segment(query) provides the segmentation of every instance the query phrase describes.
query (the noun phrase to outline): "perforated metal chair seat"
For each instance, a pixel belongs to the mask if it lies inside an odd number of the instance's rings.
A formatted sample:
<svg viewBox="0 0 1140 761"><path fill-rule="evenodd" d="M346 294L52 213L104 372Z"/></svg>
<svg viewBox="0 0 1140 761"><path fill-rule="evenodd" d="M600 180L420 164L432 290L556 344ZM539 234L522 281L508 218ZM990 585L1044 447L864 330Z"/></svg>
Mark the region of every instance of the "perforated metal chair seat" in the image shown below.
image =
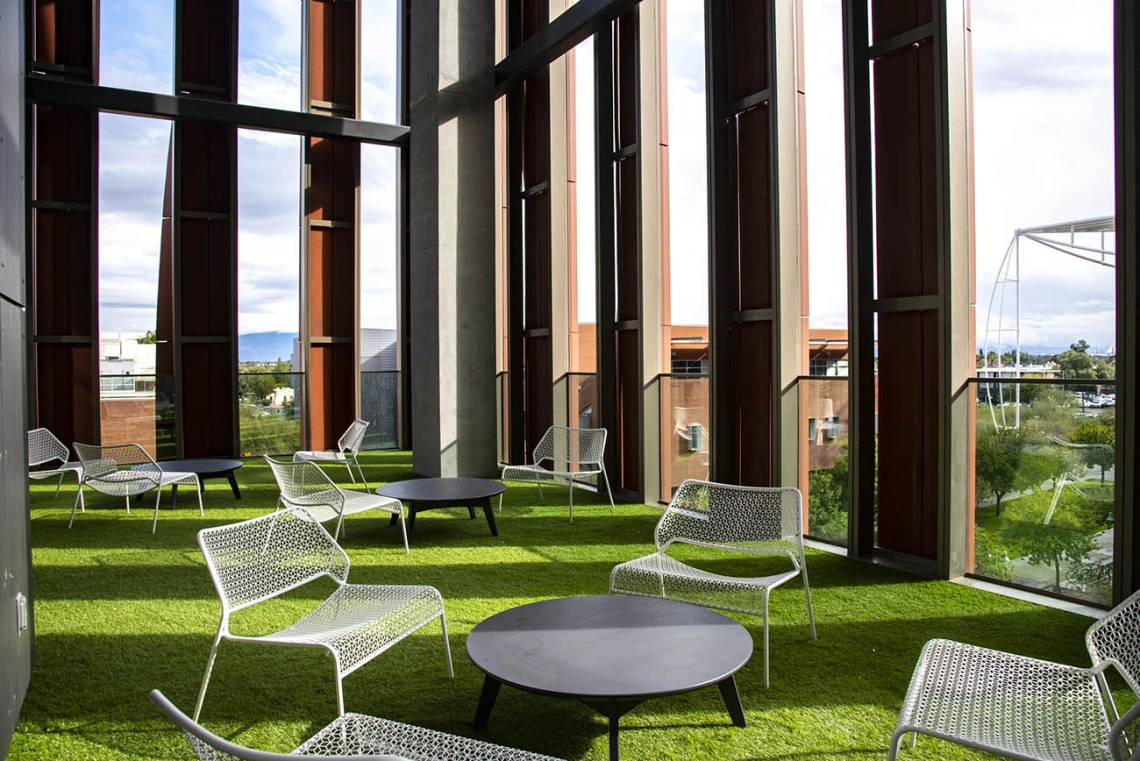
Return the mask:
<svg viewBox="0 0 1140 761"><path fill-rule="evenodd" d="M757 605L757 594L767 595L768 591L800 575L799 569L762 577L740 577L721 575L690 566L663 553L659 552L615 566L611 575L610 591L616 593L657 597L666 597L707 607L756 615L766 615L766 605Z"/></svg>
<svg viewBox="0 0 1140 761"><path fill-rule="evenodd" d="M747 487L688 479L681 484L655 528L655 553L617 565L611 572L610 593L665 597L706 607L759 616L763 619L764 685L768 687L770 666L769 639L769 594L772 589L798 576L802 577L811 636L815 640L816 634L802 535L802 496L796 488ZM691 566L666 554L673 543L683 543L748 555L770 554L787 557L791 564L791 569L774 575L755 577L730 576L713 573Z"/></svg>
<svg viewBox="0 0 1140 761"><path fill-rule="evenodd" d="M502 473L501 480L505 481L530 482L553 482L567 481L574 479L584 480L601 474L603 470L587 468L578 471L558 470L550 470L536 464L504 466Z"/></svg>
<svg viewBox="0 0 1140 761"><path fill-rule="evenodd" d="M355 465L366 491L371 490L358 459L358 454L361 449L366 431L370 423L362 419L355 419L338 440L335 450L300 451L294 453L292 462L312 462L344 465L348 471L352 482L356 484L356 475L351 467Z"/></svg>
<svg viewBox="0 0 1140 761"><path fill-rule="evenodd" d="M149 696L159 708L185 735L198 761L287 761L292 758L303 757L317 761L353 760L386 761L560 761L552 757L383 719L349 712L335 720L289 754L261 751L239 746L210 732L184 714L155 689Z"/></svg>
<svg viewBox="0 0 1140 761"><path fill-rule="evenodd" d="M558 761L551 757L379 718L358 714L347 714L330 724L294 751L297 756L323 755L327 756L388 754L414 761Z"/></svg>
<svg viewBox="0 0 1140 761"><path fill-rule="evenodd" d="M58 467L46 470L42 469L28 471L29 478L39 480L71 472L75 472L80 479L83 473L83 467L81 463L75 462L68 462Z"/></svg>
<svg viewBox="0 0 1140 761"><path fill-rule="evenodd" d="M1113 758L1107 743L1111 724L1093 671L937 638L924 646L905 698L896 729L897 737L913 730L1017 759L1048 759L1052 761L1109 761ZM892 759L898 742L892 742Z"/></svg>
<svg viewBox="0 0 1140 761"><path fill-rule="evenodd" d="M381 653L400 640L442 615L443 603L439 591L429 586L361 585L346 584L340 587L314 610L296 623L275 633L256 637L227 635L227 639L237 641L326 647L337 658L341 676L347 675Z"/></svg>
<svg viewBox="0 0 1140 761"><path fill-rule="evenodd" d="M77 508L84 505L83 491L84 485L106 495L125 498L127 512L130 513L130 498L138 496L152 489L156 490L154 517L152 521L152 534L156 529L162 486L193 485L198 499L200 515L204 515L201 490L198 475L191 472L163 471L144 448L136 443L102 446L78 443L74 444L83 468L76 499L68 526L72 526Z"/></svg>
<svg viewBox="0 0 1140 761"><path fill-rule="evenodd" d="M400 501L371 494L360 493L352 491L328 490L328 491L306 494L304 499L282 498L282 502L288 507L301 506L319 522L324 522L345 515L351 515L373 509L399 516L402 512L402 505ZM343 500L343 511L338 510L336 506Z"/></svg>
<svg viewBox="0 0 1140 761"><path fill-rule="evenodd" d="M575 483L599 476L598 489L599 495L604 482L612 510L616 510L603 460L607 435L606 429L581 429L555 425L548 428L534 449L531 464L504 466L500 480L538 484L541 499L543 482L568 486L569 518L573 521L573 492ZM503 497L500 493L499 510L502 511ZM544 462L549 464L550 468L542 466Z"/></svg>

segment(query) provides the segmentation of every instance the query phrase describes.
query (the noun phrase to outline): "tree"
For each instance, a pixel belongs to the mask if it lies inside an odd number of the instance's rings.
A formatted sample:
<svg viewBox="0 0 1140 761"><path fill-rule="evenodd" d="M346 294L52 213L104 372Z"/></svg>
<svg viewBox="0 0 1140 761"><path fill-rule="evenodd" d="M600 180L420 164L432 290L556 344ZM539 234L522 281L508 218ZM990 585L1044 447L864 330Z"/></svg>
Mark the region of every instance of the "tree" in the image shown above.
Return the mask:
<svg viewBox="0 0 1140 761"><path fill-rule="evenodd" d="M242 396L251 402L262 405L266 404L269 396L273 393L275 385L273 376L264 374L247 374L240 377Z"/></svg>
<svg viewBox="0 0 1140 761"><path fill-rule="evenodd" d="M1009 581L1013 576L1007 548L1001 543L999 532L976 525L974 534L975 538L974 561L973 573L990 578Z"/></svg>
<svg viewBox="0 0 1140 761"><path fill-rule="evenodd" d="M837 540L846 538L849 506L849 472L846 441L841 446L841 452L831 468L811 471L809 475L808 505L809 509L809 534L825 539Z"/></svg>
<svg viewBox="0 0 1140 761"><path fill-rule="evenodd" d="M157 344L157 336L155 332L149 330L145 332L144 336L138 339L137 342L139 344Z"/></svg>
<svg viewBox="0 0 1140 761"><path fill-rule="evenodd" d="M1087 468L1101 467L1101 483L1105 482L1105 471L1113 467L1115 463L1115 428L1097 422L1085 421L1078 425L1076 429L1070 433L1068 438L1070 442L1083 445L1077 452Z"/></svg>
<svg viewBox="0 0 1140 761"><path fill-rule="evenodd" d="M976 442L976 461L975 470L977 487L986 495L994 495L996 514L1000 516L1002 499L1020 486L1021 479L1020 472L1026 440L1019 429L1006 429L997 431L986 430L978 434Z"/></svg>
<svg viewBox="0 0 1140 761"><path fill-rule="evenodd" d="M1070 345L1070 350L1074 351L1078 353L1086 354L1088 353L1089 345L1085 339L1081 339L1075 343Z"/></svg>
<svg viewBox="0 0 1140 761"><path fill-rule="evenodd" d="M1054 572L1054 586L1061 589L1061 562L1066 561L1071 565L1082 564L1095 547L1092 538L1105 524L1088 505L1088 501L1075 496L1063 499L1052 515L1049 524L1045 522L1051 502L1051 495L1047 492L1038 492L1012 501L1004 528L1004 537L1011 547L1017 546L1032 565L1050 565Z"/></svg>

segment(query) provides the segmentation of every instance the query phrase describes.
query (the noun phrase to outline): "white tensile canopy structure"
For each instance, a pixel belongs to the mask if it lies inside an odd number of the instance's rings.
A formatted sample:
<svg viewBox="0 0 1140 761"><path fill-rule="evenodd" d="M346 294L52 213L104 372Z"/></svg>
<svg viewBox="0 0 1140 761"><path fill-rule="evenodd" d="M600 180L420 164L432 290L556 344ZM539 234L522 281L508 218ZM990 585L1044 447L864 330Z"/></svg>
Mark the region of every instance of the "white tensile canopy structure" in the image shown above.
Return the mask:
<svg viewBox="0 0 1140 761"><path fill-rule="evenodd" d="M1020 260L1024 249L1027 254L1040 255L1047 249L1101 266L1115 269L1115 216L1107 216L1015 230L995 279L988 308L983 339L984 366L978 370L979 377L1020 379L1024 368L1021 359L1020 309ZM994 428L1016 427L1020 424L1019 384L1013 383L1011 403L1012 420L1006 421L1005 392L999 390L997 400L991 392L989 399ZM1013 364L1008 364L1002 359L1005 354L1013 354ZM996 362L989 361L991 351L996 355Z"/></svg>

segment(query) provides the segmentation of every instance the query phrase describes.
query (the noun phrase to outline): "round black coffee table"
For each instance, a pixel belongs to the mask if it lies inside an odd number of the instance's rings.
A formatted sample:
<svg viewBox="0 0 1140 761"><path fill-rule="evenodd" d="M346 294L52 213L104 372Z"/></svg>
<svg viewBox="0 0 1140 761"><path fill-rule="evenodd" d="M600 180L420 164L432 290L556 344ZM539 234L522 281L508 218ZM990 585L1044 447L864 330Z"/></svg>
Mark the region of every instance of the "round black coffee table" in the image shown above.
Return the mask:
<svg viewBox="0 0 1140 761"><path fill-rule="evenodd" d="M200 487L202 482L208 479L226 478L229 482L233 493L236 499L241 499L241 494L235 476L235 471L243 466L243 461L232 459L207 458L164 461L156 463L163 472L189 472L197 474ZM178 486L176 483L172 488L171 509L176 506Z"/></svg>
<svg viewBox="0 0 1140 761"><path fill-rule="evenodd" d="M734 676L749 660L754 646L750 633L738 623L715 611L663 598L604 595L554 599L523 605L494 615L475 626L467 638L467 651L474 664L486 674L475 718L475 728L485 728L502 683L538 694L576 699L608 717L611 761L618 760L618 723L621 716L645 700L718 685L733 724L746 726Z"/></svg>
<svg viewBox="0 0 1140 761"><path fill-rule="evenodd" d="M497 536L498 532L490 499L506 490L502 482L473 478L427 478L398 481L381 486L375 490L378 495L399 500L408 508L407 529L409 536L414 528L416 514L427 510L451 507L467 507L471 519L475 519L475 507L482 508L493 536ZM392 515L391 524L396 523L396 516Z"/></svg>

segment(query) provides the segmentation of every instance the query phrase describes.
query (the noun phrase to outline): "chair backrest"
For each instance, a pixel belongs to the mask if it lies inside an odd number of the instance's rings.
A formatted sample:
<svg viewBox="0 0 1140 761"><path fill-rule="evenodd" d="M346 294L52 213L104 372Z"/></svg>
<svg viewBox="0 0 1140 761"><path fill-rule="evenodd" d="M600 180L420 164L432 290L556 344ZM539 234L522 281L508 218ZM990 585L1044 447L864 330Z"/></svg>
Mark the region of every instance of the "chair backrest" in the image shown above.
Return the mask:
<svg viewBox="0 0 1140 761"><path fill-rule="evenodd" d="M362 419L356 419L350 425L338 441L337 447L339 452L351 451L354 456L359 453L366 431L370 424L369 422Z"/></svg>
<svg viewBox="0 0 1140 761"><path fill-rule="evenodd" d="M659 548L674 540L682 540L736 550L788 553L797 558L803 558L801 495L798 489L790 487L746 487L689 479L681 484L657 526L655 536Z"/></svg>
<svg viewBox="0 0 1140 761"><path fill-rule="evenodd" d="M37 428L28 432L28 466L33 467L57 460L62 464L68 462L69 448L64 444L46 428Z"/></svg>
<svg viewBox="0 0 1140 761"><path fill-rule="evenodd" d="M128 480L148 481L157 486L161 481L162 471L154 460L140 444L132 443L106 446L92 445L75 442L74 446L77 454L84 468L84 482L95 481L120 471L128 471L133 475L133 479L123 479Z"/></svg>
<svg viewBox="0 0 1140 761"><path fill-rule="evenodd" d="M1103 661L1111 659L1132 690L1140 696L1140 591L1132 595L1089 628L1086 635L1086 644L1094 665L1100 665Z"/></svg>
<svg viewBox="0 0 1140 761"><path fill-rule="evenodd" d="M148 695L163 714L184 733L196 758L200 761L291 761L300 757L292 754L284 754L255 750L234 744L210 732L194 721L175 706L158 690L152 690ZM408 761L402 757L387 755L363 755L341 756L315 755L307 754L303 757L312 761L358 761Z"/></svg>
<svg viewBox="0 0 1140 761"><path fill-rule="evenodd" d="M347 579L349 564L348 556L327 531L302 508L281 511L242 522L201 530L198 534L198 543L204 556L225 614L277 596L326 574L342 582Z"/></svg>
<svg viewBox="0 0 1140 761"><path fill-rule="evenodd" d="M533 462L537 464L545 460L575 464L599 464L603 461L607 432L606 428L582 429L554 425L548 429L535 447L533 454Z"/></svg>
<svg viewBox="0 0 1140 761"><path fill-rule="evenodd" d="M338 511L344 508L344 493L328 476L321 468L311 461L285 462L274 460L268 456L263 456L272 472L280 490L282 498L288 506L327 505Z"/></svg>

